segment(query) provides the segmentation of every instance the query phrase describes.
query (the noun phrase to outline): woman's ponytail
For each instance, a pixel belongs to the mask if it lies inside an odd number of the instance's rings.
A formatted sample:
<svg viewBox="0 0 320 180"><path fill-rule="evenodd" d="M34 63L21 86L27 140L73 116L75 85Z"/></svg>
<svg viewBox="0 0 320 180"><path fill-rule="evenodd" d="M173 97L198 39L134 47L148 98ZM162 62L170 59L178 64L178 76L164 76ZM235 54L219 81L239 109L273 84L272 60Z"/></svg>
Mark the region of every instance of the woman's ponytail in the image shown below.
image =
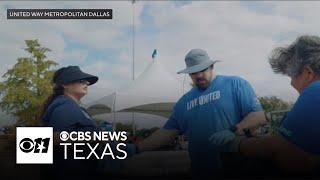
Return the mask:
<svg viewBox="0 0 320 180"><path fill-rule="evenodd" d="M59 75L60 75L64 68L62 68L58 70L54 73L53 80L52 80L54 84L53 91L53 92L46 100L43 105L43 108L40 116L40 120L42 120L43 116L44 116L45 112L50 104L55 100L55 98L59 96L64 94L64 89L62 85L60 84L55 83L56 80Z"/></svg>

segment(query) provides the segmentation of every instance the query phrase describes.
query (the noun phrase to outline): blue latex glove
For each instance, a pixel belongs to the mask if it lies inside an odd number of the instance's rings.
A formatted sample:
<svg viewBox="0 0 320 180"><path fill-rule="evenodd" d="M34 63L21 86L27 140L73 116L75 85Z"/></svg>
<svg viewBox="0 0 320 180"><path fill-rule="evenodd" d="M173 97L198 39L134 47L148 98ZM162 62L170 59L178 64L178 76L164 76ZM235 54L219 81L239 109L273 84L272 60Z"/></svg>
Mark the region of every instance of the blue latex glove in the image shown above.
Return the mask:
<svg viewBox="0 0 320 180"><path fill-rule="evenodd" d="M231 132L233 131L228 130L225 130L217 132L213 134L209 137L210 144L211 143L217 146L223 146L227 144L228 143L232 142L236 137L235 133Z"/></svg>
<svg viewBox="0 0 320 180"><path fill-rule="evenodd" d="M108 131L113 132L113 128L111 123L104 121L102 122L101 122L99 126L102 131Z"/></svg>

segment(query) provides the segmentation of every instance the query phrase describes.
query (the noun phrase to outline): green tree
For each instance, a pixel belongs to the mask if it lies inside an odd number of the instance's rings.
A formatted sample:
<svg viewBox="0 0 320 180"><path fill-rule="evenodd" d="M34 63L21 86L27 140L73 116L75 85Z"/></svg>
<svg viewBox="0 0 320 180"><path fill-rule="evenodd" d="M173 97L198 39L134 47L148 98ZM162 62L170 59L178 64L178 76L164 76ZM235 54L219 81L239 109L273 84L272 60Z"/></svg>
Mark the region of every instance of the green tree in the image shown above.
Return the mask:
<svg viewBox="0 0 320 180"><path fill-rule="evenodd" d="M262 106L266 114L266 117L268 121L268 123L270 127L270 132L272 133L276 132L278 127L280 126L281 120L289 109L291 108L292 104L293 103L287 102L275 96L268 96L266 97L260 97L259 99Z"/></svg>
<svg viewBox="0 0 320 180"><path fill-rule="evenodd" d="M25 57L21 57L17 59L17 63L3 75L4 81L0 83L0 99L1 97L0 108L1 108L8 113L12 114L18 118L18 122L24 122L29 125L36 125L38 121L39 114L42 109L42 105L45 100L52 91L52 85L51 81L54 71L51 69L58 64L52 60L48 60L46 54L50 49L43 47L39 44L38 40L25 40L26 46L25 51L31 56Z"/></svg>
<svg viewBox="0 0 320 180"><path fill-rule="evenodd" d="M272 111L285 110L289 109L290 108L292 104L281 99L275 96L267 96L265 97L260 97L259 99L262 106L265 112L268 113Z"/></svg>

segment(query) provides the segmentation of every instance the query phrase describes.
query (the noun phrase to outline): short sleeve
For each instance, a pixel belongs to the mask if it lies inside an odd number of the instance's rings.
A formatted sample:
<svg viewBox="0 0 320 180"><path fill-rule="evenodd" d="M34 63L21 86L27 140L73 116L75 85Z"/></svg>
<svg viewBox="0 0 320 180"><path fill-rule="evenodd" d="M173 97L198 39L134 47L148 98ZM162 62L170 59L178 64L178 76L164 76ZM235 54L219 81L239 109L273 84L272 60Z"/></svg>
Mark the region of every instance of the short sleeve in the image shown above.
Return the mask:
<svg viewBox="0 0 320 180"><path fill-rule="evenodd" d="M319 108L320 100L319 91L312 93L306 92L301 94L291 111L287 115L287 116L283 121L281 125L278 130L279 133L289 141L299 147L305 151L316 154L320 155L320 113Z"/></svg>
<svg viewBox="0 0 320 180"><path fill-rule="evenodd" d="M178 102L174 107L174 108L171 115L170 116L168 120L163 127L165 129L172 129L179 130L181 134L182 132L183 134L184 130L182 130L179 124L180 121L182 121L178 118L180 118L179 113L178 106Z"/></svg>
<svg viewBox="0 0 320 180"><path fill-rule="evenodd" d="M237 92L235 94L237 95L236 99L238 106L240 109L240 113L243 118L251 112L255 112L262 111L263 109L258 98L257 97L251 85L246 80L238 78L240 79L238 81L237 79L236 86L238 88L235 88Z"/></svg>

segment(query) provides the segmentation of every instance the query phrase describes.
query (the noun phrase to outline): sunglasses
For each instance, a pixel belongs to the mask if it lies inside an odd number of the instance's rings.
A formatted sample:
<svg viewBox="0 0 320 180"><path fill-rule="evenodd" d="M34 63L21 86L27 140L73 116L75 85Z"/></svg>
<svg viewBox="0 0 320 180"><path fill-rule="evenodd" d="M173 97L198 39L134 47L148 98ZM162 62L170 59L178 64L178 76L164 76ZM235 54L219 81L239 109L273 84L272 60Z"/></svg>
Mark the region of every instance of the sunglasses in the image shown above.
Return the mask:
<svg viewBox="0 0 320 180"><path fill-rule="evenodd" d="M83 85L90 85L90 81L89 83L88 81L84 79L81 79L74 82L79 83Z"/></svg>

